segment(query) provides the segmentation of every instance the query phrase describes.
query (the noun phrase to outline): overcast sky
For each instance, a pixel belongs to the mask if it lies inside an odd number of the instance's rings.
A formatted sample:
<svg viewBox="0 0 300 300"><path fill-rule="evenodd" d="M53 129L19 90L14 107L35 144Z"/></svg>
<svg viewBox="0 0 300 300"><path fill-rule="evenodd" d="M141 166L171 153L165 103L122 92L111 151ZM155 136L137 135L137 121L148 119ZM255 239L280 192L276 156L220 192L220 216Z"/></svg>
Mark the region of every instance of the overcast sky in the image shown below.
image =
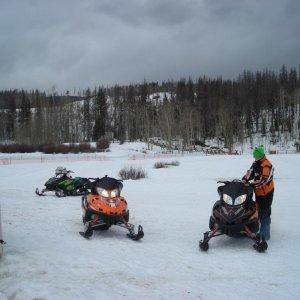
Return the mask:
<svg viewBox="0 0 300 300"><path fill-rule="evenodd" d="M278 70L282 64L296 67L300 62L300 0L294 0L126 0L0 0L0 88L36 88L49 89L55 85L58 90L63 91L67 89L93 87L100 84L109 85L153 80L158 81L189 76L196 78L201 75L235 77L244 69L253 70L267 68Z"/></svg>

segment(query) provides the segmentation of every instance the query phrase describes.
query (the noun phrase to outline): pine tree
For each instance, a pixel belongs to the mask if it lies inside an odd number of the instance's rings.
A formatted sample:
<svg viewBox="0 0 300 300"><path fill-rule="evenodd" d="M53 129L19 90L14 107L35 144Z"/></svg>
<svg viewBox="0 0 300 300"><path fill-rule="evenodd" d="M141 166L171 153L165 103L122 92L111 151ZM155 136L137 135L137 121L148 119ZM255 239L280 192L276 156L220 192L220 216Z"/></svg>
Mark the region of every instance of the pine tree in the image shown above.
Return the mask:
<svg viewBox="0 0 300 300"><path fill-rule="evenodd" d="M194 97L195 99L194 90L194 84L191 78L188 79L186 90L187 88L186 95L186 100L189 101L190 104L194 104Z"/></svg>
<svg viewBox="0 0 300 300"><path fill-rule="evenodd" d="M14 140L15 136L15 132L16 114L16 106L15 97L15 93L12 93L9 98L8 105L9 103L8 110L8 115L7 134L7 138L13 140Z"/></svg>
<svg viewBox="0 0 300 300"><path fill-rule="evenodd" d="M95 100L95 124L93 130L93 140L97 140L101 137L105 136L106 132L107 107L106 98L105 92L103 88L99 88L96 95Z"/></svg>
<svg viewBox="0 0 300 300"><path fill-rule="evenodd" d="M89 88L86 90L85 97L85 98L83 106L83 120L84 136L84 140L86 141L90 141L91 137L91 117L90 106L91 92Z"/></svg>
<svg viewBox="0 0 300 300"><path fill-rule="evenodd" d="M23 90L22 89L21 96L20 114L19 119L20 123L26 123L30 120L31 112L31 108L30 101L26 95L25 91Z"/></svg>

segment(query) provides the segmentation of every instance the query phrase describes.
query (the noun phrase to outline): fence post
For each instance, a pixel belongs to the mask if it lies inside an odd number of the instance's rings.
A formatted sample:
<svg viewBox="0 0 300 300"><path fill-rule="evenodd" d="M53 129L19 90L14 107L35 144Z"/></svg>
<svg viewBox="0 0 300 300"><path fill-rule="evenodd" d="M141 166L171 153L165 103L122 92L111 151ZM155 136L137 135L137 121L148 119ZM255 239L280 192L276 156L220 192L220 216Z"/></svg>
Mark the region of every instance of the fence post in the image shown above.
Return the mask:
<svg viewBox="0 0 300 300"><path fill-rule="evenodd" d="M3 246L2 239L3 241L2 232L2 228L1 213L1 205L0 208L0 260L3 254Z"/></svg>

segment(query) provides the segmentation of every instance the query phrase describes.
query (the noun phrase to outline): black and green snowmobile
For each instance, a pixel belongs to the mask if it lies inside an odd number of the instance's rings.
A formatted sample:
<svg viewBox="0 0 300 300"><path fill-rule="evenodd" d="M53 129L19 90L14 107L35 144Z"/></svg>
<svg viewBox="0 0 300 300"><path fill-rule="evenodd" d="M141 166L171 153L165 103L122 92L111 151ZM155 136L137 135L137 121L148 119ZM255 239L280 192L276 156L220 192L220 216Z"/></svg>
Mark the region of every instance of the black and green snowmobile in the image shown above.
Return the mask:
<svg viewBox="0 0 300 300"><path fill-rule="evenodd" d="M40 196L45 196L45 193L49 191L54 191L56 196L60 197L84 195L88 193L91 187L91 183L88 178L76 177L72 178L70 175L71 171L61 167L58 167L55 171L55 176L47 180L45 184L45 188L41 191L37 188L35 192Z"/></svg>

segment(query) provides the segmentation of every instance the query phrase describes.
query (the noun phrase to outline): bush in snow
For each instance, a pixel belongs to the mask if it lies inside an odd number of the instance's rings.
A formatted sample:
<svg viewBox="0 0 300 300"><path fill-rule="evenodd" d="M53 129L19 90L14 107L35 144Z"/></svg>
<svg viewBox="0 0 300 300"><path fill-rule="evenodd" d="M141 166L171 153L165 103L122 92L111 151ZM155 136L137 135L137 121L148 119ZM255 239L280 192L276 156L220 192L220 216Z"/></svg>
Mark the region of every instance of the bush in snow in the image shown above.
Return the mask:
<svg viewBox="0 0 300 300"><path fill-rule="evenodd" d="M83 153L94 152L95 150L95 148L91 147L90 143L83 143L85 142L81 143L78 146L79 152Z"/></svg>
<svg viewBox="0 0 300 300"><path fill-rule="evenodd" d="M147 173L145 172L143 168L139 167L136 168L131 166L129 167L125 167L119 171L119 176L122 180L126 180L131 179L136 180L141 179L147 177Z"/></svg>
<svg viewBox="0 0 300 300"><path fill-rule="evenodd" d="M168 167L165 162L156 162L154 165L154 167L155 169L166 168Z"/></svg>
<svg viewBox="0 0 300 300"><path fill-rule="evenodd" d="M52 154L56 152L54 152L55 148L55 144L47 144L49 145L44 145L42 148L42 152L44 152L46 154Z"/></svg>
<svg viewBox="0 0 300 300"><path fill-rule="evenodd" d="M154 165L155 170L156 169L163 168L168 168L170 166L179 166L180 162L179 164L179 161L166 162L158 161L160 162L156 162Z"/></svg>
<svg viewBox="0 0 300 300"><path fill-rule="evenodd" d="M18 144L0 145L0 152L5 153L30 153L38 151L47 154L52 154L59 153L63 154L72 153L85 153L94 152L97 150L93 147L91 147L90 143L70 144L58 144L50 143L52 144L40 145L34 145Z"/></svg>
<svg viewBox="0 0 300 300"><path fill-rule="evenodd" d="M51 154L58 153L62 154L73 153L86 153L93 152L96 150L88 143L82 143L78 144L59 144L57 145L53 144L49 144L42 147L42 151L47 154Z"/></svg>
<svg viewBox="0 0 300 300"><path fill-rule="evenodd" d="M96 145L96 149L101 152L107 150L105 149L109 149L110 143L108 139L106 138L101 138L97 141Z"/></svg>
<svg viewBox="0 0 300 300"><path fill-rule="evenodd" d="M0 145L0 152L5 153L27 153L34 152L39 150L39 146L30 145L24 144L10 144L6 145L4 144L5 145Z"/></svg>
<svg viewBox="0 0 300 300"><path fill-rule="evenodd" d="M53 144L49 144L44 146L43 147L42 151L46 154L51 154L58 153L65 154L70 152L70 150L69 145L60 144L58 145Z"/></svg>

